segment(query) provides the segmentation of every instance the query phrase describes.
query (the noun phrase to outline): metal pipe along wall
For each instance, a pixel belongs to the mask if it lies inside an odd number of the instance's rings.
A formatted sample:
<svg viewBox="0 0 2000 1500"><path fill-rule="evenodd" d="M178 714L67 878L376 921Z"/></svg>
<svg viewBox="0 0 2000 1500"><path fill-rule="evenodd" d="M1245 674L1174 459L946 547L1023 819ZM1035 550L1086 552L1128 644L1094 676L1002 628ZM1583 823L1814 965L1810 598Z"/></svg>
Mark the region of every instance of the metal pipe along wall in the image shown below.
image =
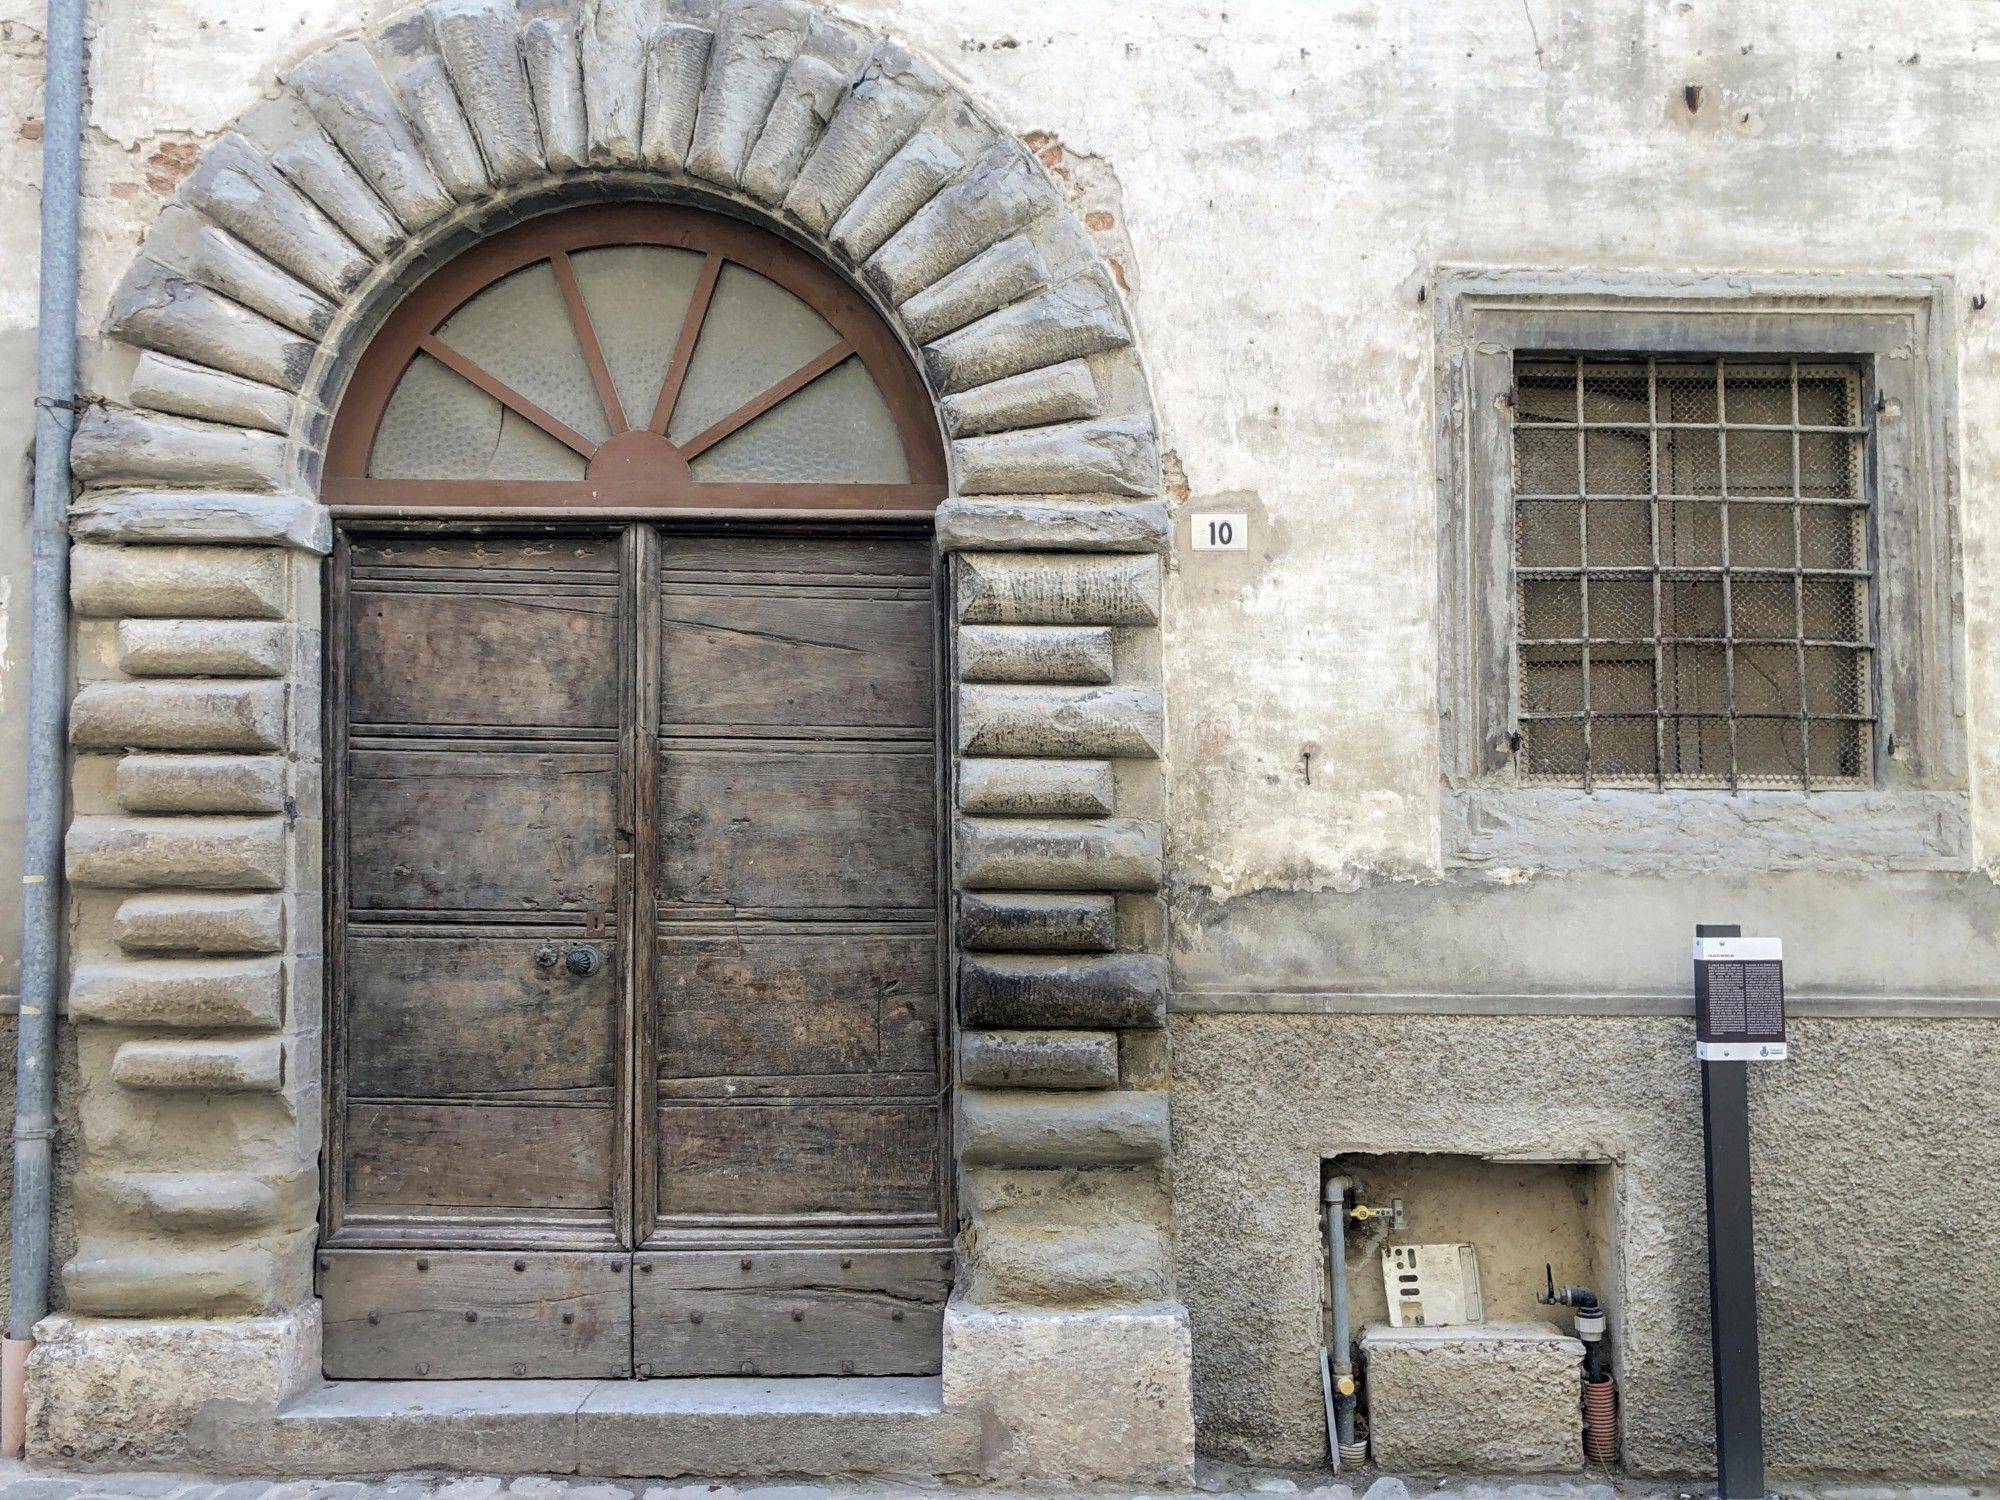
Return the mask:
<svg viewBox="0 0 2000 1500"><path fill-rule="evenodd" d="M45 90L32 541L32 587L26 808L23 869L21 971L11 1230L11 1285L5 1357L0 1363L0 1445L10 1457L22 1453L26 1434L26 1354L48 1299L54 1110L55 1018L60 970L61 859L65 790L65 722L69 687L67 613L69 458L75 400L79 184L84 53L82 0L48 0L45 40Z"/></svg>

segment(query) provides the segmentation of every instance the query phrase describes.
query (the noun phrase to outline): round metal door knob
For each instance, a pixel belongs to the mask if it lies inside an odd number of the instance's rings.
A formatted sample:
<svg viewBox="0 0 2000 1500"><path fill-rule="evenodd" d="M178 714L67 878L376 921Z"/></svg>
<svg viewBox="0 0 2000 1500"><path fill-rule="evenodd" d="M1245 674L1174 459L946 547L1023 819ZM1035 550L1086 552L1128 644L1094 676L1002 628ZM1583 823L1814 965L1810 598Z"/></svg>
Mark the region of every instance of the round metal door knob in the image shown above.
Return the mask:
<svg viewBox="0 0 2000 1500"><path fill-rule="evenodd" d="M580 946L570 950L565 959L565 966L571 975L579 977L587 976L597 971L603 961L595 949Z"/></svg>

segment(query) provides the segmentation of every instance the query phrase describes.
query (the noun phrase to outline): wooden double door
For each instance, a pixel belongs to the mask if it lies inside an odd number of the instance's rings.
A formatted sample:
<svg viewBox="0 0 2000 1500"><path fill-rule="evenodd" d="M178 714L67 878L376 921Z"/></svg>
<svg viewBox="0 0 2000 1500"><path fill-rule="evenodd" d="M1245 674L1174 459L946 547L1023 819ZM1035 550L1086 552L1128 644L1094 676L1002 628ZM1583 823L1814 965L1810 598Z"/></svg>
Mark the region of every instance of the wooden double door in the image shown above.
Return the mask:
<svg viewBox="0 0 2000 1500"><path fill-rule="evenodd" d="M928 531L843 529L552 529L486 533L352 532L338 545L330 616L331 968L325 1214L318 1266L330 1377L393 1379L925 1373L937 1369L942 1305L950 1285L940 961L934 568Z"/></svg>

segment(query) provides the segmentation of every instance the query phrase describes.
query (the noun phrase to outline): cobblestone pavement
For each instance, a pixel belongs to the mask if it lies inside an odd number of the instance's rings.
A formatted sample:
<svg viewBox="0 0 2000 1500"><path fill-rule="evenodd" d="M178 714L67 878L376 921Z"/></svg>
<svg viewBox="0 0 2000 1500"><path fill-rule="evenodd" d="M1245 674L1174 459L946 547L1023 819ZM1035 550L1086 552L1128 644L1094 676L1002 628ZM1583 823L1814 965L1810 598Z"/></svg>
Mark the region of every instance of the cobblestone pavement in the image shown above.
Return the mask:
<svg viewBox="0 0 2000 1500"><path fill-rule="evenodd" d="M692 1481L594 1480L572 1477L399 1474L379 1480L242 1478L158 1473L68 1473L0 1462L0 1500L861 1500L865 1497L905 1497L909 1500L1031 1500L1027 1492L938 1485ZM1705 1500L1714 1490L1690 1482L1566 1479L1401 1478L1364 1472L1348 1483L1323 1473L1293 1473L1204 1464L1193 1492L1144 1492L1144 1500L1226 1500L1281 1495L1303 1500ZM1979 1488L1885 1484L1866 1486L1777 1486L1778 1500L1983 1500ZM1118 1500L1119 1492L1096 1492L1087 1500Z"/></svg>

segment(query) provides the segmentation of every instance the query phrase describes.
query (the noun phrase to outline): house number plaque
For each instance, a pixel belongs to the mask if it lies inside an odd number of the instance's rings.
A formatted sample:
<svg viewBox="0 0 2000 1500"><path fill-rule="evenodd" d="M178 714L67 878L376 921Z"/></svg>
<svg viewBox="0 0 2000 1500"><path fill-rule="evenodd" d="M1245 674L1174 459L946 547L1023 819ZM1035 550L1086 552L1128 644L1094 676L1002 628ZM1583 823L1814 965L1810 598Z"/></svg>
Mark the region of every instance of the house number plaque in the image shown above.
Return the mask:
<svg viewBox="0 0 2000 1500"><path fill-rule="evenodd" d="M1190 519L1193 551L1247 551L1248 517L1243 513L1218 513L1194 514Z"/></svg>

